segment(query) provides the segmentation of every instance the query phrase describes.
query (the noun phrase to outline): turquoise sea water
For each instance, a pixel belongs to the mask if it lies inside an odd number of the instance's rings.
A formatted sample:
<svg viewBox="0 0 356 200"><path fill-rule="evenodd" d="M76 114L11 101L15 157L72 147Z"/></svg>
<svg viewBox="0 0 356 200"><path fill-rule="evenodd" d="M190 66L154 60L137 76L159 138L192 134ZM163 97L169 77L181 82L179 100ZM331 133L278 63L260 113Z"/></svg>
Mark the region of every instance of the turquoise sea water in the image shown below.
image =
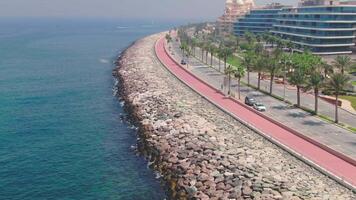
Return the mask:
<svg viewBox="0 0 356 200"><path fill-rule="evenodd" d="M44 199L165 199L164 191L143 158L136 156L134 151L130 147L136 143L135 129L129 124L120 120L120 116L125 114L112 90L115 81L111 76L112 63L121 50L136 39L146 35L166 29L173 24L152 25L141 22L130 22L124 23L112 20L73 20L5 20L0 20L0 199L13 200Z"/></svg>

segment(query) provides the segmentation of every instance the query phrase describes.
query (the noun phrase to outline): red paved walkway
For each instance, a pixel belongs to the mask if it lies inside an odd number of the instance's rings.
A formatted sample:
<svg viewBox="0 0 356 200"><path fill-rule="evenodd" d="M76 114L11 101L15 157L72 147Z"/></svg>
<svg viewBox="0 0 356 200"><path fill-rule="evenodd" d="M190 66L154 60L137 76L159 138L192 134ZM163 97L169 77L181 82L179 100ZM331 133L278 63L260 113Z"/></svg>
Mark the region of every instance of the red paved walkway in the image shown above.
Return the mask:
<svg viewBox="0 0 356 200"><path fill-rule="evenodd" d="M343 179L355 187L356 185L356 166L338 157L315 145L299 137L285 129L258 115L249 109L227 97L197 78L189 72L185 70L170 57L164 49L165 41L162 37L157 43L155 48L157 56L166 67L170 71L196 91L224 109L228 111L240 119L250 124L265 134L270 136L279 142L305 157L329 172Z"/></svg>

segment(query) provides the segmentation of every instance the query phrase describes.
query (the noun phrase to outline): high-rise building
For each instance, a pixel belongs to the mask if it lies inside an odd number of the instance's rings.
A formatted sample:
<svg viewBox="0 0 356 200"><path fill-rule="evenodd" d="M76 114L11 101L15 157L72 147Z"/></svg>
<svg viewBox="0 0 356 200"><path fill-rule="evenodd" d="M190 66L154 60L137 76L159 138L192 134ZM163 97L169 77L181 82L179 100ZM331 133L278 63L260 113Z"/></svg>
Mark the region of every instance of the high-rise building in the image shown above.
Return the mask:
<svg viewBox="0 0 356 200"><path fill-rule="evenodd" d="M291 40L296 45L298 49L302 51L307 49L310 50L316 54L322 55L343 54L348 54L352 53L352 49L355 44L356 22L356 6L342 5L337 2L330 3L325 5L325 1L321 1L322 5L304 6L296 8L283 9L277 16L272 33L279 36L284 39ZM311 5L309 1L307 5Z"/></svg>
<svg viewBox="0 0 356 200"><path fill-rule="evenodd" d="M257 10L253 10L242 19L239 19L235 24L235 34L240 35L247 31L257 34L268 31L286 40L289 40L296 45L297 50L301 51L308 50L312 51L315 54L323 55L346 54L351 54L355 46L356 30L356 7L355 3L346 1L342 2L333 0L304 0L299 5L299 7L291 8L282 8L277 12L273 9L266 9L262 11ZM254 25L249 25L243 26L243 21L256 20ZM255 16L260 13L261 18L257 20ZM271 12L275 14L270 14Z"/></svg>
<svg viewBox="0 0 356 200"><path fill-rule="evenodd" d="M284 6L280 4L277 3L273 3L257 9L253 9L248 12L243 16L240 16L234 24L233 29L234 27L234 34L237 35L242 35L246 32L252 32L250 33L257 34L267 32L271 30L272 29L278 14L282 9Z"/></svg>
<svg viewBox="0 0 356 200"><path fill-rule="evenodd" d="M225 6L224 14L222 16L218 18L217 23L217 27L219 34L223 36L228 35L233 33L233 24L237 19L238 17L242 16L247 12L255 6L253 5L255 5L253 0L227 0Z"/></svg>

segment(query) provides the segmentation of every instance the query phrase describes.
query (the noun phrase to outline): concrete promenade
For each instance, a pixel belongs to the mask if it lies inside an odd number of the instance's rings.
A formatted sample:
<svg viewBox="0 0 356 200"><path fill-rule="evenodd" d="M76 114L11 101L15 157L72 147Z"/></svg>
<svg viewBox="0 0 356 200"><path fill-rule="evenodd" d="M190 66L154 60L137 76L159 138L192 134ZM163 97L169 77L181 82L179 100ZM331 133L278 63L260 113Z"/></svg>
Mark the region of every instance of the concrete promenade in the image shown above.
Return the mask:
<svg viewBox="0 0 356 200"><path fill-rule="evenodd" d="M356 166L325 150L325 149L313 144L298 136L290 130L275 123L263 116L258 114L254 111L237 101L227 97L215 88L209 85L195 76L175 62L173 58L165 51L164 44L164 39L162 39L157 43L156 50L156 54L163 64L174 74L194 90L213 103L233 116L264 134L266 138L271 138L287 148L301 155L308 160L319 166L335 177L338 177L343 180L354 186L356 185Z"/></svg>

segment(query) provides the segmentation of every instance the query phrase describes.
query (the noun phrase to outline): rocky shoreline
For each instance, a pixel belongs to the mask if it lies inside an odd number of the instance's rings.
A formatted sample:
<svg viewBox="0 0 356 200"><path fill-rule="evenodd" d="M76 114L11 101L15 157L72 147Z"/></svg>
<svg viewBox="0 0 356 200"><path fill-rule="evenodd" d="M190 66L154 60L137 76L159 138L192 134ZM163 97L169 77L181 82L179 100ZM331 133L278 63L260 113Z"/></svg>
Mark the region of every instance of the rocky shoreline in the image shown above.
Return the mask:
<svg viewBox="0 0 356 200"><path fill-rule="evenodd" d="M112 72L120 81L120 95L126 102L125 106L139 127L138 149L152 163L152 167L160 173L169 190L169 196L173 199L289 199L293 200L304 199L356 199L355 194L282 150L232 118L195 93L169 73L159 62L155 56L153 47L155 41L163 34L156 34L137 41L121 55L117 62L117 68Z"/></svg>

